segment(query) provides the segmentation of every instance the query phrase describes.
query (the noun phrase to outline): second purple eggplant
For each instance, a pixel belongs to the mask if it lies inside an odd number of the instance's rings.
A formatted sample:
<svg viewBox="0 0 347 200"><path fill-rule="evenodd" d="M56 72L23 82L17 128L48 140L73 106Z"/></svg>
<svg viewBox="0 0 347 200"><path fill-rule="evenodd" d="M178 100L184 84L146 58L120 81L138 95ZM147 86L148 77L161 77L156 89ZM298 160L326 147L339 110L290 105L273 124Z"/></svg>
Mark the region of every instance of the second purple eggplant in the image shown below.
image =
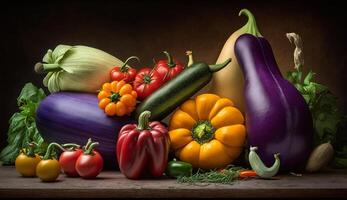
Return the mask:
<svg viewBox="0 0 347 200"><path fill-rule="evenodd" d="M246 125L249 145L258 147L258 154L267 166L271 166L274 161L274 153L280 153L281 164L280 171L291 171L299 169L304 166L312 149L313 137L313 128L311 115L308 106L302 96L293 85L283 78L274 57L270 44L266 39L248 34L244 34L239 37L235 44L235 49L236 57L244 74L245 82L244 94L246 101Z"/></svg>

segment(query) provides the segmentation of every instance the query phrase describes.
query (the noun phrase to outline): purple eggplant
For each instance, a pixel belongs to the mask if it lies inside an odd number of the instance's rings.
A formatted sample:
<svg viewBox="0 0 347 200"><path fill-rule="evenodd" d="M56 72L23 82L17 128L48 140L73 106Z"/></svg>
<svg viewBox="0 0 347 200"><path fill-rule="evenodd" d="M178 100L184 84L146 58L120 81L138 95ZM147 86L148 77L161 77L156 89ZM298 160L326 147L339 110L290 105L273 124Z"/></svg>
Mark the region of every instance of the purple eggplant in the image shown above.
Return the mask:
<svg viewBox="0 0 347 200"><path fill-rule="evenodd" d="M267 166L271 166L274 161L273 155L280 152L281 171L300 170L306 162L313 147L313 124L309 108L302 96L293 85L283 78L276 62L270 45L266 39L248 34L244 34L239 37L234 45L236 56L244 75L245 81L244 93L246 102L246 125L249 145L258 147L258 153L260 157Z"/></svg>
<svg viewBox="0 0 347 200"><path fill-rule="evenodd" d="M118 166L116 158L116 144L120 128L124 125L130 123L135 123L135 120L127 116L119 117L110 117L106 116L103 110L98 107L98 100L96 94L65 92L58 92L47 96L40 104L37 110L36 122L38 130L47 142L68 143L75 143L83 145L87 142L88 138L92 138L93 141L98 141L100 144L97 149L103 156L105 163L105 167L110 168L117 168Z"/></svg>

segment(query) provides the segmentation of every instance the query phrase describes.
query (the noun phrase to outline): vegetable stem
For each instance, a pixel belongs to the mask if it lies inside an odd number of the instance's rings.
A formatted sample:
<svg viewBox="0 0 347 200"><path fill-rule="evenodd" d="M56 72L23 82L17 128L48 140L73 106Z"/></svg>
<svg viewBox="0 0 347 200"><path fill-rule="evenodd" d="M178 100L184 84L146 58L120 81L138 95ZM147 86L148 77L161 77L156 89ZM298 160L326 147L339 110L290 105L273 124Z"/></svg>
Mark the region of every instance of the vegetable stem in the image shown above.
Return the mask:
<svg viewBox="0 0 347 200"><path fill-rule="evenodd" d="M187 67L189 67L193 64L194 64L193 54L192 51L186 51L186 55L188 56L188 62Z"/></svg>
<svg viewBox="0 0 347 200"><path fill-rule="evenodd" d="M65 151L65 150L60 144L53 142L49 144L45 155L44 154L43 160L47 160L52 158L52 154L55 147L57 147L63 151Z"/></svg>
<svg viewBox="0 0 347 200"><path fill-rule="evenodd" d="M87 155L91 155L95 147L99 145L99 142L95 142L91 143L89 147L89 148L83 153Z"/></svg>
<svg viewBox="0 0 347 200"><path fill-rule="evenodd" d="M149 111L145 111L141 113L138 120L138 124L137 128L138 130L142 130L149 129L149 119L151 115L151 112Z"/></svg>
<svg viewBox="0 0 347 200"><path fill-rule="evenodd" d="M80 145L72 143L68 143L61 145L64 149L69 148L69 150L74 150L81 147L80 146Z"/></svg>
<svg viewBox="0 0 347 200"><path fill-rule="evenodd" d="M29 149L28 147L28 151L27 156L31 157L35 157L35 147L37 147L37 143L33 142L30 142L28 145Z"/></svg>
<svg viewBox="0 0 347 200"><path fill-rule="evenodd" d="M228 59L222 63L213 65L209 65L210 71L212 72L216 72L220 70L226 66L231 62L231 58Z"/></svg>
<svg viewBox="0 0 347 200"><path fill-rule="evenodd" d="M87 150L92 143L92 139L90 138L89 138L84 148L84 150Z"/></svg>
<svg viewBox="0 0 347 200"><path fill-rule="evenodd" d="M176 65L173 61L173 59L169 52L165 51L162 52L166 55L167 59L167 63L170 68L177 66Z"/></svg>
<svg viewBox="0 0 347 200"><path fill-rule="evenodd" d="M120 66L120 71L123 72L123 73L128 71L129 67L127 66L126 66L130 60L135 59L139 62L140 62L140 59L139 58L135 56L132 56L128 58L127 59L121 67Z"/></svg>
<svg viewBox="0 0 347 200"><path fill-rule="evenodd" d="M262 37L259 30L258 29L254 15L247 9L243 9L239 12L239 16L244 15L248 17L248 21L247 22L241 29L245 29L244 32L247 33L251 34L258 37Z"/></svg>

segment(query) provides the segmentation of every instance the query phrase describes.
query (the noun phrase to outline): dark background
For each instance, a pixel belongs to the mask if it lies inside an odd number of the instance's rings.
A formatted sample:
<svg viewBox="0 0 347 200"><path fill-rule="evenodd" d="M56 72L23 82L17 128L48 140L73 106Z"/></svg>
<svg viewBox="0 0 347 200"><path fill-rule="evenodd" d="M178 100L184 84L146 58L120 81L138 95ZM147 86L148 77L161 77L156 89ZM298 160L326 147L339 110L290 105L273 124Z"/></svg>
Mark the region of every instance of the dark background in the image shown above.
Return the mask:
<svg viewBox="0 0 347 200"><path fill-rule="evenodd" d="M271 44L279 66L284 73L293 67L293 47L284 35L288 32L295 32L301 35L304 42L305 64L305 71L311 69L317 73L317 80L328 86L339 99L339 105L345 113L347 109L347 95L344 90L344 83L347 77L346 34L344 29L346 24L346 12L343 5L337 1L322 2L278 1L184 1L54 1L50 2L38 1L24 2L1 5L0 19L1 25L1 58L0 87L1 91L0 106L0 132L1 149L6 143L6 133L10 116L17 111L16 98L25 83L31 81L36 85L42 87L42 75L34 74L33 67L36 62L40 61L49 48L54 49L57 44L64 44L75 45L79 44L95 47L110 53L123 60L132 55L138 55L141 59L141 64L136 63L132 65L136 67L152 65L152 58L162 58L161 50L167 50L186 63L185 50L193 50L196 60L203 60L209 63L214 63L227 38L236 30L246 23L245 17L238 17L239 9L248 8L256 17L258 26L262 34Z"/></svg>

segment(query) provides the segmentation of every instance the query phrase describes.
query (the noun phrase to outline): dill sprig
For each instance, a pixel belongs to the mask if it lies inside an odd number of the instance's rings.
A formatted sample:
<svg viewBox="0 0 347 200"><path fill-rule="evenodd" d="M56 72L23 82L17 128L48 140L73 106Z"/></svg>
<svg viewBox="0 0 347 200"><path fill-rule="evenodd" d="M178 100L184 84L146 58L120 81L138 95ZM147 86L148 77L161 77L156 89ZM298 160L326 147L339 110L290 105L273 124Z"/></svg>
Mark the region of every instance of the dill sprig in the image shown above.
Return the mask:
<svg viewBox="0 0 347 200"><path fill-rule="evenodd" d="M196 184L201 183L207 183L207 184L211 183L228 184L232 184L239 176L239 171L244 168L240 167L230 166L222 170L211 170L207 171L200 169L198 169L196 173L190 176L186 176L178 177L177 181L180 183Z"/></svg>

